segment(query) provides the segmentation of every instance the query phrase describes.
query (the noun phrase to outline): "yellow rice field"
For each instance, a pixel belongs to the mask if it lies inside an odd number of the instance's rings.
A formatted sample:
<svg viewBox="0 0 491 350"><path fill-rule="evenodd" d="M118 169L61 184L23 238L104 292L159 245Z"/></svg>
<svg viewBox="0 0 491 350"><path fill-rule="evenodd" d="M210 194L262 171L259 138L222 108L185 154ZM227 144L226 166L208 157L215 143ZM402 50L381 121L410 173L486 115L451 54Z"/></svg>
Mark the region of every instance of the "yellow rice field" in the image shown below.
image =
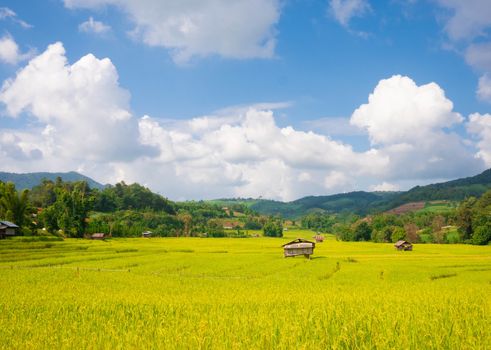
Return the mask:
<svg viewBox="0 0 491 350"><path fill-rule="evenodd" d="M491 349L491 246L449 245L415 245L413 252L398 252L389 244L338 242L332 237L317 245L313 259L283 258L281 245L296 237L311 238L310 231L289 231L289 237L236 239L186 238L118 239L95 241L70 239L60 242L23 242L19 239L0 241L0 349L385 349Z"/></svg>

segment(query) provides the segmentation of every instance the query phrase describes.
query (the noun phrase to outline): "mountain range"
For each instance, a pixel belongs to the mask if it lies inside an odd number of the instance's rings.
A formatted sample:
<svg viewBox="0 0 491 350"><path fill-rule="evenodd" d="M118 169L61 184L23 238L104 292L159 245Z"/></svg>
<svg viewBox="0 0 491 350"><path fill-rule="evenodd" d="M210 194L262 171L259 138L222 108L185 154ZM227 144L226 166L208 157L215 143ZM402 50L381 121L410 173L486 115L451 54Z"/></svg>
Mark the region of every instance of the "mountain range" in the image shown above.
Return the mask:
<svg viewBox="0 0 491 350"><path fill-rule="evenodd" d="M86 181L91 188L103 189L105 186L86 176L74 171L69 172L42 172L24 173L20 173L0 172L0 181L5 182L13 182L18 190L31 189L41 183L41 181L45 179L53 181L56 181L57 177L60 177L63 181L67 182L82 181Z"/></svg>
<svg viewBox="0 0 491 350"><path fill-rule="evenodd" d="M262 214L273 215L280 215L286 218L297 218L312 212L326 212L339 213L348 212L363 215L384 211L412 202L442 200L459 201L471 196L478 197L491 188L491 168L480 174L470 177L423 186L417 186L407 191L395 192L370 192L360 191L323 196L308 196L289 202L251 198L245 199L238 198L210 200L209 202L226 206L231 206L235 204L246 205L251 209ZM37 185L44 179L55 181L57 177L61 177L64 181L87 181L90 187L101 189L105 186L88 177L76 172L58 173L52 173L44 172L19 174L4 172L0 172L0 181L14 183L18 189L31 188Z"/></svg>
<svg viewBox="0 0 491 350"><path fill-rule="evenodd" d="M370 192L360 191L323 196L308 196L289 202L258 199L222 199L214 201L226 205L232 205L236 203L245 204L251 209L263 214L274 215L280 215L286 218L297 218L312 212L330 212L337 213L348 212L363 215L389 210L404 204L421 201L432 201L439 200L460 201L470 196L478 197L491 188L491 168L475 176L423 186L417 186L407 191L395 192Z"/></svg>

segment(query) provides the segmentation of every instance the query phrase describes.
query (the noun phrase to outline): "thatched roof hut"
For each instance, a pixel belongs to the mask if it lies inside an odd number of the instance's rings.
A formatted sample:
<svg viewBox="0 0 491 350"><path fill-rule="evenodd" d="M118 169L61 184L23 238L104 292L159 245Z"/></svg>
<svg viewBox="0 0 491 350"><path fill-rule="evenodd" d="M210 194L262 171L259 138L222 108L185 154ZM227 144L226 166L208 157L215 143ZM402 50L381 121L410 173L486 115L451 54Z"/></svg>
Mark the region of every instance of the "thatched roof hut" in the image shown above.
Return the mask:
<svg viewBox="0 0 491 350"><path fill-rule="evenodd" d="M403 240L400 240L394 244L394 247L398 250L408 251L412 251L412 247L413 247L411 243Z"/></svg>
<svg viewBox="0 0 491 350"><path fill-rule="evenodd" d="M16 234L16 229L18 229L20 227L15 224L11 222L3 220L1 221L0 222L0 239L3 238L5 238L7 236L15 236Z"/></svg>
<svg viewBox="0 0 491 350"><path fill-rule="evenodd" d="M293 257L299 255L303 255L307 258L310 258L310 254L311 256L315 247L315 243L304 239L298 238L281 246L284 248L284 257Z"/></svg>

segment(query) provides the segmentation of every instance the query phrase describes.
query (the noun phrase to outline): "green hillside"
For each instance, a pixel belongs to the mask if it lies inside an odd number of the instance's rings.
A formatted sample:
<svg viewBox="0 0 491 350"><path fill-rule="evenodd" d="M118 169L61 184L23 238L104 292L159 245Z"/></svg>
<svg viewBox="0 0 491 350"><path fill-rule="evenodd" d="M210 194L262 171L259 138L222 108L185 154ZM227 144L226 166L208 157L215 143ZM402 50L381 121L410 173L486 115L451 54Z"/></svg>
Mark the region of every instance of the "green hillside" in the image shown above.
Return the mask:
<svg viewBox="0 0 491 350"><path fill-rule="evenodd" d="M50 172L21 173L0 172L0 181L5 182L10 182L14 183L17 189L31 189L36 186L40 184L43 179L55 181L58 176L65 182L86 181L91 188L103 189L105 186L86 176L73 171L69 172L58 172L54 173Z"/></svg>
<svg viewBox="0 0 491 350"><path fill-rule="evenodd" d="M480 196L486 191L491 188L491 168L478 175L450 181L442 183L432 184L425 186L417 186L406 192L401 194L391 202L394 204L403 203L414 201L427 200L461 200L470 196Z"/></svg>
<svg viewBox="0 0 491 350"><path fill-rule="evenodd" d="M280 215L286 218L297 218L312 212L350 212L362 215L370 212L371 208L375 206L386 202L398 194L398 192L367 192L360 191L354 192L338 194L326 196L310 196L301 198L291 202L284 202L272 200L256 199L221 199L212 202L227 206L231 206L234 204L242 204L259 213L269 215Z"/></svg>
<svg viewBox="0 0 491 350"><path fill-rule="evenodd" d="M213 202L226 206L230 206L234 204L242 204L259 213L270 215L280 215L286 218L297 218L313 212L330 212L339 213L348 212L363 215L389 210L407 203L422 201L433 201L437 200L460 201L471 196L479 197L486 191L491 188L491 168L478 175L425 186L417 186L405 192L367 192L361 191L324 196L308 196L289 202L259 199L221 199Z"/></svg>

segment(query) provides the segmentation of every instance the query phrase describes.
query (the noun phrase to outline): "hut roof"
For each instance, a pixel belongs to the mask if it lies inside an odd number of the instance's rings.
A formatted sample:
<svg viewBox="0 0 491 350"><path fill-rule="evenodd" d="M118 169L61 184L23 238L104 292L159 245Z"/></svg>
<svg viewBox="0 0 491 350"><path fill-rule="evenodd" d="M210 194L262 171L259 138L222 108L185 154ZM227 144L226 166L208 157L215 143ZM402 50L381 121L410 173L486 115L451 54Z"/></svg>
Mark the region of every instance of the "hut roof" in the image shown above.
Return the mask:
<svg viewBox="0 0 491 350"><path fill-rule="evenodd" d="M90 236L93 238L104 238L105 236L105 234L103 233L95 233Z"/></svg>
<svg viewBox="0 0 491 350"><path fill-rule="evenodd" d="M307 243L311 244L315 246L315 243L301 238L298 238L294 240L283 245L281 246L284 247L292 244Z"/></svg>
<svg viewBox="0 0 491 350"><path fill-rule="evenodd" d="M408 242L403 240L401 240L397 241L394 245L395 247L399 247L405 245L410 245L412 244Z"/></svg>
<svg viewBox="0 0 491 350"><path fill-rule="evenodd" d="M1 222L0 220L0 225L3 226L5 226L5 228L19 228L19 226L17 226L17 225L13 223L8 221L2 220Z"/></svg>

